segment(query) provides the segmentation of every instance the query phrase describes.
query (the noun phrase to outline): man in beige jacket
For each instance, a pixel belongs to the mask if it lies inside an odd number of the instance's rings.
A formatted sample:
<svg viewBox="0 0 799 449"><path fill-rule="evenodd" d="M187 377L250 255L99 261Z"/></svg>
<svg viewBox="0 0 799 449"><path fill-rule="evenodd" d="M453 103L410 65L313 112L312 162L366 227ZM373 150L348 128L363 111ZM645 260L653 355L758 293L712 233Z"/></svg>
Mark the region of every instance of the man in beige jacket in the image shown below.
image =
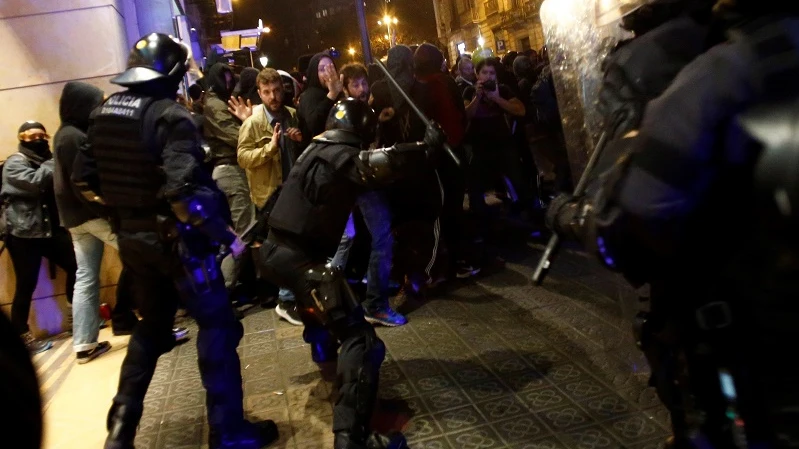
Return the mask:
<svg viewBox="0 0 799 449"><path fill-rule="evenodd" d="M302 135L300 131L295 109L283 105L283 82L278 72L270 68L264 68L257 77L258 92L263 104L253 107L251 115L245 119L239 131L237 155L239 165L245 170L250 190L251 199L259 212L264 208L267 202L288 175L294 162L301 152ZM278 295L279 299L276 312L280 317L295 325L302 325L291 290L281 288Z"/></svg>

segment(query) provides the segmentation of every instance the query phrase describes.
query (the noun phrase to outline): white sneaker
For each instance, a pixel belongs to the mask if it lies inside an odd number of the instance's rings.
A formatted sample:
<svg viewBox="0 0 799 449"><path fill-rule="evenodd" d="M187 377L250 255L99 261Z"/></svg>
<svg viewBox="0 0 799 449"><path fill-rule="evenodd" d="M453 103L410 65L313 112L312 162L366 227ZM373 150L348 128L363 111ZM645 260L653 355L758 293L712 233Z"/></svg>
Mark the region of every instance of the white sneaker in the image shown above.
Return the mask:
<svg viewBox="0 0 799 449"><path fill-rule="evenodd" d="M293 325L298 326L302 326L303 324L299 315L295 302L284 302L278 301L275 311L278 316Z"/></svg>

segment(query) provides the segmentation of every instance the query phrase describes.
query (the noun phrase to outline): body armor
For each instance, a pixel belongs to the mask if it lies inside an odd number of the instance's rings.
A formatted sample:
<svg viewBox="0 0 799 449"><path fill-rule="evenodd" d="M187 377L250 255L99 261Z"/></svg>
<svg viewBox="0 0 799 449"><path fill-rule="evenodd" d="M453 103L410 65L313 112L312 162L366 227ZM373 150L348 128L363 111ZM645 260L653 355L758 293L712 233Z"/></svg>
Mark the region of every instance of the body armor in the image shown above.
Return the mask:
<svg viewBox="0 0 799 449"><path fill-rule="evenodd" d="M269 222L270 227L296 237L312 258L324 257L335 252L341 238L341 230L344 228L359 191L357 184L347 179L346 169L351 168L360 151L358 147L347 144L336 144L324 142L314 142L298 159L288 178L281 189L280 195L270 215Z"/></svg>
<svg viewBox="0 0 799 449"><path fill-rule="evenodd" d="M126 92L111 95L96 112L89 138L92 143L94 155L98 168L102 193L105 203L112 207L131 209L154 208L161 204L158 194L164 182L159 153L155 139L155 129L147 129L149 121L143 119L149 108L157 108L149 113L157 116L171 103L167 100L156 101L151 98Z"/></svg>

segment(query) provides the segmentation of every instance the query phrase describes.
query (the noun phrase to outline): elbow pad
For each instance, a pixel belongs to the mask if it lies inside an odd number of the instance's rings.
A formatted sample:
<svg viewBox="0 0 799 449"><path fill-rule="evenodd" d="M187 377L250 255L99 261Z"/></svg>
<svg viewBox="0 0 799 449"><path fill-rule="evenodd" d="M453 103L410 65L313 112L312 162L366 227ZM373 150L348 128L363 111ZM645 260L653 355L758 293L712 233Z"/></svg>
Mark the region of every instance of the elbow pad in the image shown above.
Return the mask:
<svg viewBox="0 0 799 449"><path fill-rule="evenodd" d="M426 150L427 146L420 142L399 144L388 148L383 148L361 152L359 168L363 177L368 180L383 183L389 182L401 176L408 166L417 168L426 162Z"/></svg>

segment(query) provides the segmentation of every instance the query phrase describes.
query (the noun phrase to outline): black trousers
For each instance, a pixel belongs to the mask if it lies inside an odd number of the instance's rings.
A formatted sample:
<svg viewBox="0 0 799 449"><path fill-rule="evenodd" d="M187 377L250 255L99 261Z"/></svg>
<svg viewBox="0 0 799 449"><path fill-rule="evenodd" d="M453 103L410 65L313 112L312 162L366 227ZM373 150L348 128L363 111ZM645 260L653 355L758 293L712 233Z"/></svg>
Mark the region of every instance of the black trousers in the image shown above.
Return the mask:
<svg viewBox="0 0 799 449"><path fill-rule="evenodd" d="M385 346L377 336L372 326L365 321L361 307L355 307L349 310L345 307L328 311L329 321L325 327L311 314L304 311L301 315L305 326L304 338L313 347L330 346L328 342L331 336L341 344L337 366L337 382L340 394L334 407L333 432L348 431L356 439L366 437L370 431L370 423L377 392L380 368L385 356ZM324 265L324 259L315 261L303 252L268 240L261 246L260 253L263 274L278 285L292 290L301 309L305 310L317 308L310 292L314 287L305 276L306 270Z"/></svg>
<svg viewBox="0 0 799 449"><path fill-rule="evenodd" d="M243 328L233 314L218 264L204 271L208 276L205 291L192 290L190 279L180 259L170 245L162 244L155 233L146 232L132 233L121 231L119 235L119 251L126 274L142 319L137 325L129 341L127 354L122 364L118 390L114 403L141 407L160 355L173 349L175 342L171 332L179 294L183 297L190 313L200 326L197 337L198 361L203 385L207 394L206 404L210 427L220 433L235 432L243 421L243 397L239 358L235 350L243 334Z"/></svg>
<svg viewBox="0 0 799 449"><path fill-rule="evenodd" d="M134 302L132 282L133 278L128 273L128 271L123 268L118 279L116 295L116 303L111 315L112 325L115 330L122 330L131 329L137 324L138 320L133 311L137 306Z"/></svg>
<svg viewBox="0 0 799 449"><path fill-rule="evenodd" d="M16 287L11 310L12 322L17 331L21 334L29 331L28 320L33 294L37 286L42 257L46 258L66 272L66 293L68 301L71 305L77 267L71 236L66 229L58 228L50 238L21 238L9 236L6 244L10 255L16 278Z"/></svg>

